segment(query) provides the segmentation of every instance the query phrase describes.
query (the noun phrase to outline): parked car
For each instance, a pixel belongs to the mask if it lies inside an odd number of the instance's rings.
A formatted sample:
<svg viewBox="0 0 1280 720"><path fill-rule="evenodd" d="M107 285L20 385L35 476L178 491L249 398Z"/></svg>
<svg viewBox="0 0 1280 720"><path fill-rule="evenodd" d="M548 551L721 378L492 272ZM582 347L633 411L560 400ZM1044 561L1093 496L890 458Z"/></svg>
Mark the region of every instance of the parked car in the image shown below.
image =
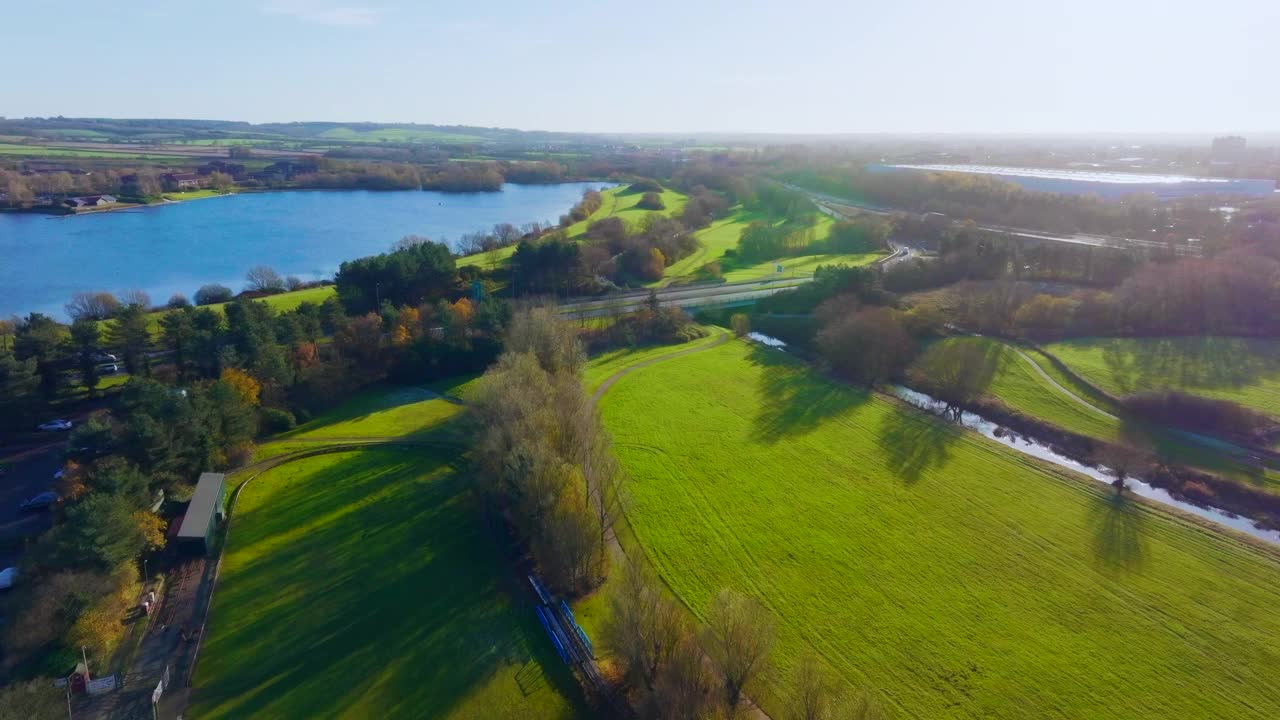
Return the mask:
<svg viewBox="0 0 1280 720"><path fill-rule="evenodd" d="M101 352L92 353L91 357L95 362L104 363L109 362L113 363L118 361L118 358L114 354Z"/></svg>
<svg viewBox="0 0 1280 720"><path fill-rule="evenodd" d="M50 490L36 495L22 502L19 509L28 512L36 512L45 510L50 508L59 501L58 494Z"/></svg>
<svg viewBox="0 0 1280 720"><path fill-rule="evenodd" d="M72 424L70 421L63 419L56 419L42 424L38 426L38 429L44 431L67 431L72 428Z"/></svg>
<svg viewBox="0 0 1280 720"><path fill-rule="evenodd" d="M114 374L119 372L119 368L118 364L113 363L109 363L100 366L97 368L100 374Z"/></svg>
<svg viewBox="0 0 1280 720"><path fill-rule="evenodd" d="M0 590L7 590L13 587L16 583L18 579L18 569L15 567L8 567L0 571Z"/></svg>

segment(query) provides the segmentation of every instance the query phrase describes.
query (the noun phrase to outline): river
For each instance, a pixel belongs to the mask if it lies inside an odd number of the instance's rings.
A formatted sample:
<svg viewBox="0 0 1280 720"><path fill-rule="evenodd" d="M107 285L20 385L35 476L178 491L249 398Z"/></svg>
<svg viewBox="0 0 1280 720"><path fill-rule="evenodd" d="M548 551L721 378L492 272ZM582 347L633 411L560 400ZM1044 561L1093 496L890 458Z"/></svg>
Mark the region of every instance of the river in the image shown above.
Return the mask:
<svg viewBox="0 0 1280 720"><path fill-rule="evenodd" d="M399 238L411 234L456 241L462 234L489 229L496 223L554 222L574 205L586 189L604 187L603 183L567 183L553 185L506 185L501 192L477 193L334 191L292 191L242 194L104 213L59 217L31 214L0 213L0 317L37 311L65 319L64 304L78 291L143 289L159 305L178 292L190 298L201 284L219 283L240 291L247 269L264 264L283 274L310 280L331 277L342 261L385 251Z"/></svg>
<svg viewBox="0 0 1280 720"><path fill-rule="evenodd" d="M1059 452L1031 437L1002 430L999 425L971 412L964 411L955 419L960 424L1012 449L1087 476L1101 483L1110 485L1116 477L1106 468L1087 465ZM1131 475L1126 481L1126 491L1271 543L1280 545L1280 531L1261 527L1250 520L1220 508L1194 504L1173 496L1164 489L1153 486ZM900 386L892 386L893 393L905 402L941 417L946 405L926 394ZM785 352L786 342L753 331L748 337L757 342Z"/></svg>

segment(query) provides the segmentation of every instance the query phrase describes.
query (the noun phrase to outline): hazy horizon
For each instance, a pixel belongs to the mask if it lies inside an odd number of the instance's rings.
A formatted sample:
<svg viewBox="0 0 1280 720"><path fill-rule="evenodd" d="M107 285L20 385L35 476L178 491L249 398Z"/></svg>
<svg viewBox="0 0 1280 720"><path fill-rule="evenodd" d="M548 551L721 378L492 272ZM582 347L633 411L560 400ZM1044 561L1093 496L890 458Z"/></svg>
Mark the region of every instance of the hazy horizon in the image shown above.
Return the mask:
<svg viewBox="0 0 1280 720"><path fill-rule="evenodd" d="M0 116L198 118L274 122L323 121L462 125L601 134L721 135L1024 135L1028 136L1273 134L1280 129L1280 97L1269 93L1269 31L1280 19L1280 6L1258 0L1222 0L1208 13L1201 4L1083 0L1068 7L1038 7L1010 0L984 0L962 6L918 0L865 9L824 2L691 4L662 0L641 4L514 3L500 0L487 6L425 8L403 0L237 0L212 6L147 1L120 8L19 4L7 8L0 41L41 71L8 74Z"/></svg>

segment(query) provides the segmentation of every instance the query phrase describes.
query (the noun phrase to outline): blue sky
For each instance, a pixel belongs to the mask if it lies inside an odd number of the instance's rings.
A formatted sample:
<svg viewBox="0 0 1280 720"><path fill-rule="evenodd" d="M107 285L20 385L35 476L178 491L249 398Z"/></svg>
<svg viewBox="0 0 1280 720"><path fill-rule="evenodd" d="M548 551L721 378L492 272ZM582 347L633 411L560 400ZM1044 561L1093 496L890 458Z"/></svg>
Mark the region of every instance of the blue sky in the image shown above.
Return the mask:
<svg viewBox="0 0 1280 720"><path fill-rule="evenodd" d="M1275 0L1077 0L1053 3L1030 0L831 2L796 0L723 2L650 0L628 2L335 0L130 1L118 2L0 0L0 45L9 61L0 79L0 115L212 118L263 121L314 120L412 122L611 132L1080 132L1113 131L1208 132L1280 130L1280 93L1275 92L1280 3Z"/></svg>

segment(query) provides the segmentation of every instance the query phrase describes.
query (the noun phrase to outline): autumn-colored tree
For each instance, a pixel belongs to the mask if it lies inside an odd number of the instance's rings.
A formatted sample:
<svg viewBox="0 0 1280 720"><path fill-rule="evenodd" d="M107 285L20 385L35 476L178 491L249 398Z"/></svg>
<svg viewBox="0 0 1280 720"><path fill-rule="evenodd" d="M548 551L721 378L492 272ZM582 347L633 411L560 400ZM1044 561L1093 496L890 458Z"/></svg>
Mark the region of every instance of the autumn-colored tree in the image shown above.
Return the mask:
<svg viewBox="0 0 1280 720"><path fill-rule="evenodd" d="M86 478L87 474L84 467L75 461L67 461L62 468L62 475L55 483L55 490L62 499L71 501L78 500L87 491Z"/></svg>
<svg viewBox="0 0 1280 720"><path fill-rule="evenodd" d="M290 356L290 362L295 371L299 373L318 364L319 360L317 347L315 343L307 342L303 342L293 347Z"/></svg>
<svg viewBox="0 0 1280 720"><path fill-rule="evenodd" d="M110 575L110 589L96 598L87 609L78 616L66 636L72 645L85 647L95 656L104 657L112 651L124 633L125 628L123 621L141 589L137 570L133 563L125 563Z"/></svg>
<svg viewBox="0 0 1280 720"><path fill-rule="evenodd" d="M475 314L474 304L467 298L461 298L451 304L451 309L463 325L470 325Z"/></svg>
<svg viewBox="0 0 1280 720"><path fill-rule="evenodd" d="M742 337L746 335L750 332L750 319L745 313L734 313L730 319L730 325L734 333L738 337Z"/></svg>
<svg viewBox="0 0 1280 720"><path fill-rule="evenodd" d="M417 308L409 306L404 308L399 312L392 335L392 344L397 347L402 347L411 343L420 337L422 333L421 317Z"/></svg>
<svg viewBox="0 0 1280 720"><path fill-rule="evenodd" d="M165 533L167 526L167 522L154 513L144 510L138 510L133 513L133 518L141 531L148 549L155 550L163 549L166 541Z"/></svg>
<svg viewBox="0 0 1280 720"><path fill-rule="evenodd" d="M235 368L226 368L221 373L220 380L226 383L236 391L243 403L256 407L259 403L260 384L254 377L243 371Z"/></svg>

